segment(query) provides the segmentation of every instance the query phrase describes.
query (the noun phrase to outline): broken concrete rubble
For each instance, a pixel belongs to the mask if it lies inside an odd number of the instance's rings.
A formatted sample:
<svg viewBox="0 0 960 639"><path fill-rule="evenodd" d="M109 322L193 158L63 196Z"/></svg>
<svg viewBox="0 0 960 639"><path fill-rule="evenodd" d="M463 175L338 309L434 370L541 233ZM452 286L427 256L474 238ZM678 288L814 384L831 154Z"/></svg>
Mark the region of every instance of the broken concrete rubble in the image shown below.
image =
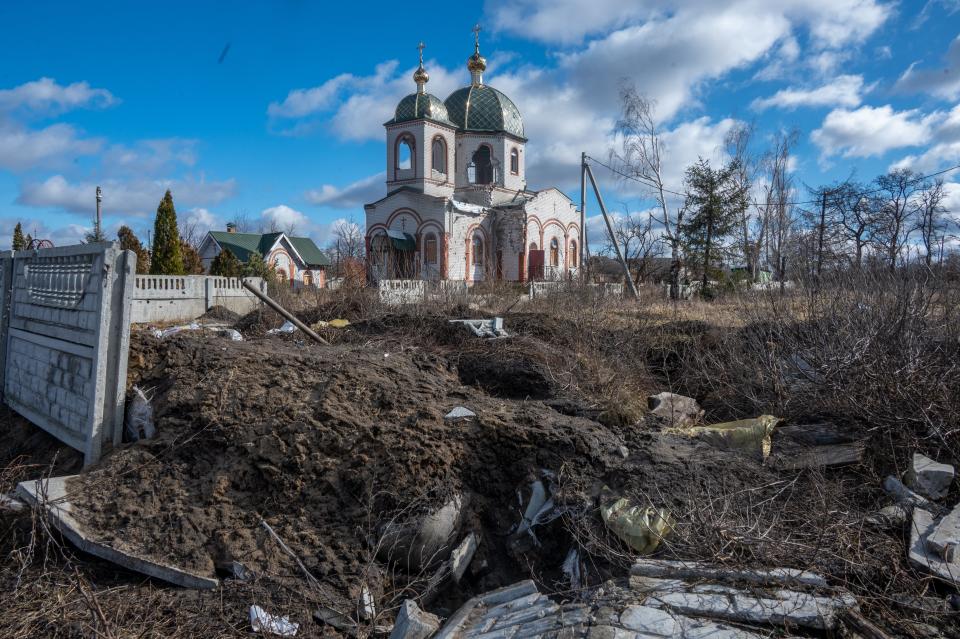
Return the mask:
<svg viewBox="0 0 960 639"><path fill-rule="evenodd" d="M413 600L407 599L403 603L397 616L390 639L427 639L440 628L440 621L435 615L422 611Z"/></svg>
<svg viewBox="0 0 960 639"><path fill-rule="evenodd" d="M653 559L639 559L631 568L630 574L644 577L741 582L764 584L776 584L803 585L819 587L827 587L827 580L822 576L812 572L789 568L753 569L726 568L695 561L688 561Z"/></svg>
<svg viewBox="0 0 960 639"><path fill-rule="evenodd" d="M452 552L450 557L451 565L451 574L455 582L460 582L476 551L479 545L479 538L476 533L470 532L464 539Z"/></svg>
<svg viewBox="0 0 960 639"><path fill-rule="evenodd" d="M745 623L787 625L823 630L831 630L836 627L840 615L845 609L857 609L856 599L845 593L835 596L820 596L804 592L780 589L760 594L756 594L728 586L712 584L693 584L673 579L660 579L644 578L642 588L649 596L643 601L646 606L666 609L687 615L707 617ZM638 583L632 580L631 585Z"/></svg>
<svg viewBox="0 0 960 639"><path fill-rule="evenodd" d="M934 527L927 539L927 547L933 552L937 554L949 563L956 563L960 558L960 504L956 504L952 511L943 517Z"/></svg>
<svg viewBox="0 0 960 639"><path fill-rule="evenodd" d="M219 581L215 579L163 564L125 552L99 541L85 531L73 516L73 505L68 501L67 482L75 476L65 476L25 482L21 482L17 487L17 495L32 506L39 506L44 509L52 524L72 543L81 550L90 554L112 562L122 567L183 587L204 589L217 588Z"/></svg>
<svg viewBox="0 0 960 639"><path fill-rule="evenodd" d="M496 317L491 319L471 319L449 320L450 323L464 324L476 337L490 338L509 337L508 333L504 329L504 325L503 318Z"/></svg>
<svg viewBox="0 0 960 639"><path fill-rule="evenodd" d="M930 548L929 541L930 536L937 528L938 522L933 514L923 508L917 507L913 511L913 516L910 533L910 545L908 551L908 558L914 564L946 582L960 587L960 564L944 560L943 556ZM942 547L944 538L949 534L950 527L949 523L942 532L938 542Z"/></svg>
<svg viewBox="0 0 960 639"><path fill-rule="evenodd" d="M914 453L905 480L906 485L927 498L934 499L940 499L946 495L954 478L955 473L953 465L939 463L919 453Z"/></svg>
<svg viewBox="0 0 960 639"><path fill-rule="evenodd" d="M669 392L662 392L648 397L648 407L651 413L667 420L667 426L676 427L692 426L702 418L704 412L694 399Z"/></svg>

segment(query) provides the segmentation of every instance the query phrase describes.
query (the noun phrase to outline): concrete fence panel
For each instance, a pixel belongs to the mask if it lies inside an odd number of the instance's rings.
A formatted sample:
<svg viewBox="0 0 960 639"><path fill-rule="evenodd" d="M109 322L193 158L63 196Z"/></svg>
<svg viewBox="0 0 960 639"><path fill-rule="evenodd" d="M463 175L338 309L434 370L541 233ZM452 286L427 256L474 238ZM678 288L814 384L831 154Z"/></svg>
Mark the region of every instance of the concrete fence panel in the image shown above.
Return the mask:
<svg viewBox="0 0 960 639"><path fill-rule="evenodd" d="M3 295L6 300L3 324L3 400L13 409L60 440L83 453L87 465L99 459L103 443L119 443L122 436L132 285L136 256L112 243L95 243L84 245L16 252L2 259L4 278Z"/></svg>
<svg viewBox="0 0 960 639"><path fill-rule="evenodd" d="M260 303L256 297L243 287L241 279L201 275L170 276L162 275L136 275L133 293L132 323L182 322L196 319L215 306L220 306L241 315L256 309ZM266 292L266 282L261 278L246 278L253 282L261 291Z"/></svg>
<svg viewBox="0 0 960 639"><path fill-rule="evenodd" d="M379 280L377 283L380 301L386 304L393 305L397 305L419 303L425 299L426 287L425 281L421 280Z"/></svg>

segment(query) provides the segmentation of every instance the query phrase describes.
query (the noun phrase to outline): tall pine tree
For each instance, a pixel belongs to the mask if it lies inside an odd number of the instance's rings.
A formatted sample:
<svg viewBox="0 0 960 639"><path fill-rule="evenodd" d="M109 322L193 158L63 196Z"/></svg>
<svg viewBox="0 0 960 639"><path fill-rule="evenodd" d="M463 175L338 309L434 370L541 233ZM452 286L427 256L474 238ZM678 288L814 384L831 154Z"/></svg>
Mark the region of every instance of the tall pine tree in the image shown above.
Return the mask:
<svg viewBox="0 0 960 639"><path fill-rule="evenodd" d="M23 233L21 224L19 221L14 228L11 246L12 250L23 250L27 248L26 240Z"/></svg>
<svg viewBox="0 0 960 639"><path fill-rule="evenodd" d="M141 242L130 227L125 225L120 227L117 235L121 249L133 251L137 257L136 273L141 274L148 273L150 260L148 251L143 246Z"/></svg>
<svg viewBox="0 0 960 639"><path fill-rule="evenodd" d="M688 253L702 269L701 295L709 296L708 284L711 270L722 259L726 241L735 229L739 217L748 205L747 188L736 179L739 169L736 161L714 170L707 160L702 159L687 169L685 179L687 189L686 206L689 212L680 229Z"/></svg>
<svg viewBox="0 0 960 639"><path fill-rule="evenodd" d="M153 247L151 258L150 273L160 275L184 275L184 267L176 216L172 195L168 188L158 207L154 228Z"/></svg>

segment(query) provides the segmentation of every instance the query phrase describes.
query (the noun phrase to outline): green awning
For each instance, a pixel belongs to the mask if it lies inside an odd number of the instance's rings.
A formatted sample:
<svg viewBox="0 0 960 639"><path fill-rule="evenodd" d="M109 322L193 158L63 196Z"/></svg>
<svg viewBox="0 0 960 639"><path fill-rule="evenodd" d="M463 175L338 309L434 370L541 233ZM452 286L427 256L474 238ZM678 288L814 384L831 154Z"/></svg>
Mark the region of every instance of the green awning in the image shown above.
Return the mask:
<svg viewBox="0 0 960 639"><path fill-rule="evenodd" d="M400 251L414 251L416 248L416 240L411 234L391 231L388 232L393 248Z"/></svg>

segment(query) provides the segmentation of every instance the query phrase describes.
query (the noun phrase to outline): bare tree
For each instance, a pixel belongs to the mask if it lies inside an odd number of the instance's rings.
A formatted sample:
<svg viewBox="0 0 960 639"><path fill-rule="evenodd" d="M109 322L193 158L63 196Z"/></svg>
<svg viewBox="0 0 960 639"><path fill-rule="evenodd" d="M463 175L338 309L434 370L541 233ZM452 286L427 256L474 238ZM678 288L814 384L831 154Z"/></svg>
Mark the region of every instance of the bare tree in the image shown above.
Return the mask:
<svg viewBox="0 0 960 639"><path fill-rule="evenodd" d="M866 188L860 183L849 179L834 187L831 199L836 215L835 221L839 226L842 242L848 249L852 248L853 256L848 255L848 261L857 269L861 268L865 250L871 242L871 234L874 224L872 209L864 194Z"/></svg>
<svg viewBox="0 0 960 639"><path fill-rule="evenodd" d="M239 209L235 214L232 221L237 232L242 233L247 233L254 232L256 228L250 216L249 212L245 209Z"/></svg>
<svg viewBox="0 0 960 639"><path fill-rule="evenodd" d="M750 193L759 169L764 166L766 158L757 159L750 149L754 133L753 123L740 123L731 128L725 139L728 154L734 161L732 165L736 167L735 179L743 193ZM751 213L751 207L744 208L740 213L736 231L737 235L736 243L747 266L751 281L756 281L759 267L762 239L765 235L767 218L763 213L763 206L754 199L752 209L755 214Z"/></svg>
<svg viewBox="0 0 960 639"><path fill-rule="evenodd" d="M643 281L647 275L651 266L652 258L656 253L662 238L656 235L653 226L654 218L650 212L629 214L625 212L624 216L614 219L614 236L621 248L624 258L633 274L634 282L639 283ZM608 237L606 249L610 252L614 252Z"/></svg>
<svg viewBox="0 0 960 639"><path fill-rule="evenodd" d="M772 150L765 156L764 163L767 175L763 198L763 232L761 239L766 249L767 261L773 268L775 278L783 284L787 276L788 256L794 243L796 212L790 200L794 190L789 168L791 149L797 138L796 130L786 133L780 132L775 139Z"/></svg>
<svg viewBox="0 0 960 639"><path fill-rule="evenodd" d="M947 221L944 215L947 211L943 203L945 198L943 178L938 178L932 183L927 183L919 193L916 204L917 214L917 230L919 231L924 252L923 261L928 268L932 265L934 253L942 251L942 242L947 226Z"/></svg>
<svg viewBox="0 0 960 639"><path fill-rule="evenodd" d="M872 212L874 221L871 239L890 270L895 270L897 264L903 260L905 250L911 234L917 227L913 219L916 215L915 194L923 187L916 175L908 169L897 169L876 178L877 192L871 199Z"/></svg>
<svg viewBox="0 0 960 639"><path fill-rule="evenodd" d="M328 247L328 251L333 262L333 269L335 273L340 273L344 262L350 260L362 260L365 252L365 241L363 230L352 218L338 220L334 225L331 232L331 239Z"/></svg>
<svg viewBox="0 0 960 639"><path fill-rule="evenodd" d="M611 153L624 173L644 184L646 192L655 200L656 208L651 214L652 220L662 228L662 237L669 250L672 263L671 270L670 295L672 299L680 299L680 276L682 268L681 236L679 230L684 218L685 204L668 201L668 193L663 180L663 149L659 127L654 116L655 103L640 93L633 84L623 84L620 90L622 114L616 128L622 139L621 154Z"/></svg>

